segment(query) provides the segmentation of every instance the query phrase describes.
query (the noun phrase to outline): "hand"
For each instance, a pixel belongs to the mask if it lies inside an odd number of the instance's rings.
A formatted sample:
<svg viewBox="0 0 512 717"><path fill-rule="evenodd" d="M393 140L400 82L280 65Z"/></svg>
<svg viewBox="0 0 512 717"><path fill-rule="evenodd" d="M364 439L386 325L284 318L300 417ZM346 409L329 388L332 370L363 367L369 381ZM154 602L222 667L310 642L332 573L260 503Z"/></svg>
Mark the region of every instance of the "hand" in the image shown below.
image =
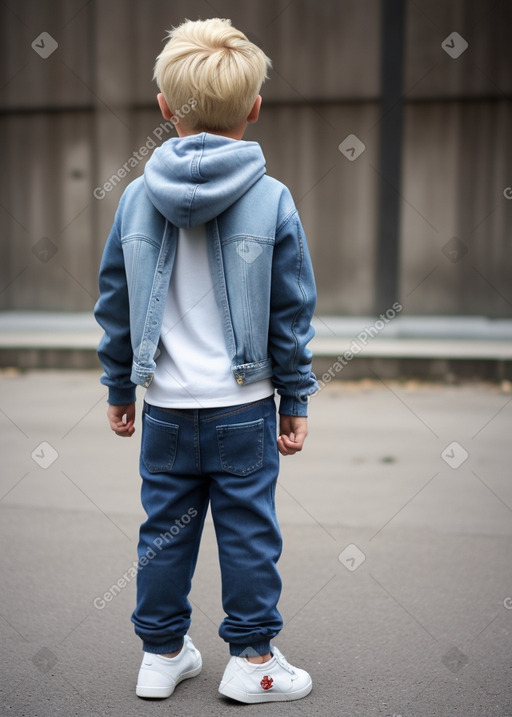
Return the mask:
<svg viewBox="0 0 512 717"><path fill-rule="evenodd" d="M308 433L307 424L307 418L303 417L284 415L280 415L280 434L277 440L279 452L284 456L289 455L293 455L297 452L301 451L306 437Z"/></svg>
<svg viewBox="0 0 512 717"><path fill-rule="evenodd" d="M107 416L110 424L110 428L119 436L124 437L131 437L135 431L134 423L135 419L135 402L127 405L108 405Z"/></svg>

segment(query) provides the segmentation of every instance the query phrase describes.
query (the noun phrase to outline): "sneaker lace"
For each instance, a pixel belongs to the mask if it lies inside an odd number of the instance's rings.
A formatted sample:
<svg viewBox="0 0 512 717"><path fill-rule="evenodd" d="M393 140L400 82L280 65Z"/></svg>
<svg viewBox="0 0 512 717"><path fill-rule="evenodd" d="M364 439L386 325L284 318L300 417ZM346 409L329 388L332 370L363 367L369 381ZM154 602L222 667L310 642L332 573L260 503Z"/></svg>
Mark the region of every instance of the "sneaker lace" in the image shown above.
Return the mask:
<svg viewBox="0 0 512 717"><path fill-rule="evenodd" d="M272 652L278 663L282 668L288 671L291 675L296 675L294 668L290 665L284 656L276 647L272 647Z"/></svg>

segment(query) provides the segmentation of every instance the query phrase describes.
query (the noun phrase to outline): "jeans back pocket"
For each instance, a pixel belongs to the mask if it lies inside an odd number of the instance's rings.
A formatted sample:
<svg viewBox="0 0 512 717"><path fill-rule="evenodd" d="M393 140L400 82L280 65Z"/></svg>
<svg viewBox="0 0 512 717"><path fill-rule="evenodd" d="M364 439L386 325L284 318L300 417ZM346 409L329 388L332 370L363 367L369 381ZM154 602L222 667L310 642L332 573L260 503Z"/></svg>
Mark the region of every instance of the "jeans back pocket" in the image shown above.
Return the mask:
<svg viewBox="0 0 512 717"><path fill-rule="evenodd" d="M153 473L170 472L173 466L176 456L177 450L179 426L175 424L164 422L154 418L146 413L143 416L143 435L141 451L141 456L143 461L149 472Z"/></svg>
<svg viewBox="0 0 512 717"><path fill-rule="evenodd" d="M264 418L258 420L230 425L220 425L216 427L219 452L222 468L227 472L241 476L245 476L252 472L261 468L263 464L264 446Z"/></svg>

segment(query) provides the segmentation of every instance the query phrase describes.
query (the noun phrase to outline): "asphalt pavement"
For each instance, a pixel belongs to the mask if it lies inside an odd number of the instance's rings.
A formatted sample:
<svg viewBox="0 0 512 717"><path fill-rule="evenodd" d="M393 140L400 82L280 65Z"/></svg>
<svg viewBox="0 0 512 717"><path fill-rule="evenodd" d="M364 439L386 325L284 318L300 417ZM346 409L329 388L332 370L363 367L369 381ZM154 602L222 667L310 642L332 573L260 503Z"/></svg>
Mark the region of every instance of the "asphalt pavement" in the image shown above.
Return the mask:
<svg viewBox="0 0 512 717"><path fill-rule="evenodd" d="M118 438L107 428L105 390L98 382L98 371L37 371L25 373L9 370L0 373L0 432L3 448L0 487L0 641L2 653L0 713L17 717L139 717L167 715L307 715L369 717L512 717L512 522L511 439L512 395L510 383L451 385L381 380L329 383L311 402L309 435L303 454L283 459L276 500L285 546L280 565L284 586L280 607L286 625L275 643L291 662L310 671L314 681L311 696L297 702L244 706L219 696L217 689L229 654L216 632L223 616L215 538L211 521L207 520L191 596L194 609L191 634L204 659L202 674L179 685L171 699L151 702L138 699L133 692L142 651L130 621L135 599L135 580L129 577L136 555L138 525L145 518L139 502L138 454L140 426L132 440Z"/></svg>

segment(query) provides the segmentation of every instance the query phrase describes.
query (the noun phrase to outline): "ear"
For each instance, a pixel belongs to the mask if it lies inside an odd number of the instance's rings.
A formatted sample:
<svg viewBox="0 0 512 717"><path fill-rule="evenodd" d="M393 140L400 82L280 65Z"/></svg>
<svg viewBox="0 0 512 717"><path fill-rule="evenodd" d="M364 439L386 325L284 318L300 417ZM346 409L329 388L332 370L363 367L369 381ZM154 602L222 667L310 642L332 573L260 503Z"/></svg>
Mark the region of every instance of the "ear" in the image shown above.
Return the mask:
<svg viewBox="0 0 512 717"><path fill-rule="evenodd" d="M170 121L173 116L173 112L169 107L162 93L158 93L157 98L158 104L162 115L166 120Z"/></svg>
<svg viewBox="0 0 512 717"><path fill-rule="evenodd" d="M259 116L262 100L261 94L260 96L259 94L247 118L247 122L252 123L257 122Z"/></svg>

